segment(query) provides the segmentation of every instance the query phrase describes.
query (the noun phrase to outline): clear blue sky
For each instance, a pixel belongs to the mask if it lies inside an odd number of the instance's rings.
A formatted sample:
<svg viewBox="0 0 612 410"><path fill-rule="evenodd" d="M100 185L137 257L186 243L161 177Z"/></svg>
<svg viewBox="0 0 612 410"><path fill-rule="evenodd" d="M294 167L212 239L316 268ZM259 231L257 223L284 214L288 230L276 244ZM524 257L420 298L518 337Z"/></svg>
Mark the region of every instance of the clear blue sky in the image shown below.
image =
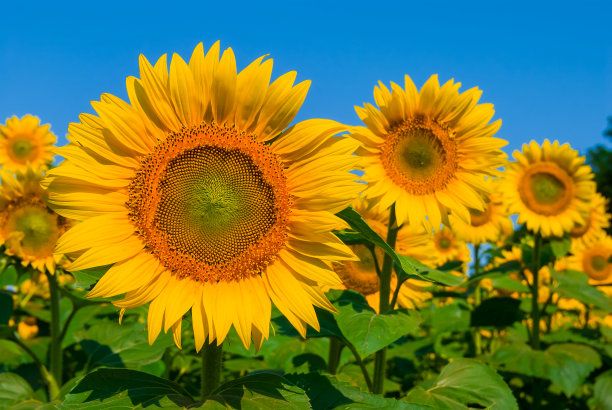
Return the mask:
<svg viewBox="0 0 612 410"><path fill-rule="evenodd" d="M78 121L79 112L93 112L89 103L106 91L126 99L125 77L138 74L138 54L155 61L161 54L177 52L187 59L198 42L203 42L206 49L216 40L235 50L239 70L260 55L269 53L276 63L273 78L289 70L298 70L298 79L312 79L312 87L298 118L328 117L349 124L360 124L352 106L373 101L372 89L379 80L401 82L407 72L419 87L431 74L438 73L442 82L452 77L463 83L462 90L478 85L484 92L482 101L493 103L503 124L498 136L509 140L508 153L531 139L559 139L584 152L589 147L606 141L601 135L608 115L612 115L612 7L605 1L567 2L492 2L335 2L325 3L283 1L275 3L245 2L195 2L188 6L174 0L161 3L144 2L82 1L70 4L59 2L3 4L0 28L0 122L10 116L32 113L51 125L63 146L68 123Z"/></svg>

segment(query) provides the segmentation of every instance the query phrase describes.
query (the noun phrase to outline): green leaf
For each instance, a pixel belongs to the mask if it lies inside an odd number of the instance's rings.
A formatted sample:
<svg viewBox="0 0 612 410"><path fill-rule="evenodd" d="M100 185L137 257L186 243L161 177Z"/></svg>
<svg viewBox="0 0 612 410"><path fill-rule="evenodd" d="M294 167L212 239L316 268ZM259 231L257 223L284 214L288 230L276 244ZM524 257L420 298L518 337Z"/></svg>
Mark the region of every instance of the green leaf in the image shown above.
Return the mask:
<svg viewBox="0 0 612 410"><path fill-rule="evenodd" d="M415 330L419 325L421 321L420 315L415 310L397 310L387 315L378 315L368 305L363 296L357 294L361 299L349 303L346 299L342 299L337 302L339 313L335 316L338 326L344 336L355 348L361 357L366 357L392 343L401 337Z"/></svg>
<svg viewBox="0 0 612 410"><path fill-rule="evenodd" d="M104 266L102 267L98 267L72 272L71 273L74 277L76 281L75 286L87 290L91 289L95 284L108 270L110 266Z"/></svg>
<svg viewBox="0 0 612 410"><path fill-rule="evenodd" d="M505 297L494 297L496 298L485 299L480 305L476 307L472 313L470 326L489 326L501 328L509 326L515 322L522 319L522 314L519 308L520 304L520 301L513 298Z"/></svg>
<svg viewBox="0 0 612 410"><path fill-rule="evenodd" d="M608 370L597 377L595 381L594 387L594 391L593 396L589 402L592 408L599 409L612 409L612 370Z"/></svg>
<svg viewBox="0 0 612 410"><path fill-rule="evenodd" d="M171 338L167 335L158 338L153 345L149 345L144 323L127 323L121 324L106 321L97 323L88 329L77 331L74 335L75 341L79 342L88 357L88 369L99 366L139 368L144 365L157 361L161 358L166 348L172 344Z"/></svg>
<svg viewBox="0 0 612 410"><path fill-rule="evenodd" d="M347 243L360 243L366 241L381 248L387 254L391 257L394 262L401 270L404 275L412 275L418 278L436 282L448 286L456 286L463 282L462 278L454 275L449 272L445 272L434 269L423 264L413 258L398 254L380 237L352 207L349 207L336 214L351 226L357 233L349 233L345 232L337 234L341 239Z"/></svg>
<svg viewBox="0 0 612 410"><path fill-rule="evenodd" d="M19 375L12 373L0 373L0 408L7 408L27 400L34 398L34 391L28 382Z"/></svg>
<svg viewBox="0 0 612 410"><path fill-rule="evenodd" d="M527 293L531 290L523 283L512 278L506 275L498 274L492 274L494 275L488 276L491 280L492 284L495 289L507 290L517 292Z"/></svg>
<svg viewBox="0 0 612 410"><path fill-rule="evenodd" d="M410 403L427 405L437 409L462 409L475 408L474 404L491 409L519 409L510 389L499 375L491 368L479 361L472 359L456 359L442 369L441 373L435 380L432 386L426 390L421 387L414 388L401 400Z"/></svg>
<svg viewBox="0 0 612 410"><path fill-rule="evenodd" d="M222 385L206 400L201 408L206 408L257 409L311 409L308 397L304 391L283 377L270 373L257 373L231 381Z"/></svg>
<svg viewBox="0 0 612 410"><path fill-rule="evenodd" d="M333 376L314 373L307 374L292 374L284 376L289 380L304 390L310 399L310 403L313 410L338 409L356 408L373 409L425 409L430 407L419 406L406 403L390 398L386 398L362 391L358 388L342 382L338 380Z"/></svg>
<svg viewBox="0 0 612 410"><path fill-rule="evenodd" d="M436 307L431 313L431 321L432 331L436 334L457 331L464 331L469 329L471 313L464 304L456 303L452 303L444 306Z"/></svg>
<svg viewBox="0 0 612 410"><path fill-rule="evenodd" d="M185 407L195 403L182 387L173 382L138 371L123 369L112 369L102 368L87 375L75 386L58 407L60 409L80 409L137 408L149 406L162 407Z"/></svg>
<svg viewBox="0 0 612 410"><path fill-rule="evenodd" d="M566 396L571 396L590 374L594 370L602 365L600 356L593 348L584 345L569 343L551 345L546 351L535 351L525 344L515 344L502 346L488 358L490 363L497 367L506 371L547 379L559 387Z"/></svg>
<svg viewBox="0 0 612 410"><path fill-rule="evenodd" d="M13 312L13 300L12 295L8 292L4 291L0 291L0 325L8 325L8 324Z"/></svg>
<svg viewBox="0 0 612 410"><path fill-rule="evenodd" d="M16 269L14 265L8 265L0 274L0 288L5 287L3 286L17 285L18 278L18 274Z"/></svg>
<svg viewBox="0 0 612 410"><path fill-rule="evenodd" d="M553 270L552 275L557 284L555 291L561 296L575 299L586 304L590 304L608 312L612 312L612 299L607 297L602 291L588 284L588 276L582 272L570 270L559 272Z"/></svg>
<svg viewBox="0 0 612 410"><path fill-rule="evenodd" d="M550 247L552 252L556 259L562 258L564 256L569 252L571 245L571 239L568 237L561 238L556 238L550 241Z"/></svg>
<svg viewBox="0 0 612 410"><path fill-rule="evenodd" d="M335 315L328 311L315 307L315 311L320 325L320 332L308 326L306 338L329 337L335 337L343 341L347 341L340 330L336 321ZM296 337L300 335L290 323L285 316L280 316L271 320L276 325L278 334Z"/></svg>

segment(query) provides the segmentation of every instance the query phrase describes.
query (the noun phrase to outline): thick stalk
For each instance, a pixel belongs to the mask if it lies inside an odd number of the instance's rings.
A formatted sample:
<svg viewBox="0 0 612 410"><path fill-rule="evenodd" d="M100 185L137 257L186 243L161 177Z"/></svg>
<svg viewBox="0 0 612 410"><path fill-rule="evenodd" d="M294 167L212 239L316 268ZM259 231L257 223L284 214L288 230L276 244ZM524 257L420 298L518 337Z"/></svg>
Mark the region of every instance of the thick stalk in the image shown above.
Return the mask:
<svg viewBox="0 0 612 410"><path fill-rule="evenodd" d="M50 329L51 341L50 364L50 370L53 377L59 386L62 386L62 367L63 363L62 352L62 336L60 318L60 293L59 286L56 275L47 273L50 294L51 310L51 318Z"/></svg>
<svg viewBox="0 0 612 410"><path fill-rule="evenodd" d="M475 350L477 356L482 355L482 337L479 328L475 328L474 332L474 336ZM475 244L474 249L474 264L473 273L475 278L479 275L480 263L479 256L480 258L479 252L480 246ZM475 307L477 307L481 304L482 300L482 295L480 283L480 279L476 284L474 293L475 299Z"/></svg>
<svg viewBox="0 0 612 410"><path fill-rule="evenodd" d="M390 256L385 253L380 277L379 286L380 301L379 304L379 314L385 314L389 312L390 308L390 287L393 266L393 262ZM373 393L379 394L383 393L383 385L385 376L386 364L386 347L376 352L375 358L374 370ZM398 232L398 227L396 227L395 210L395 206L391 205L390 212L387 235L387 244L394 250Z"/></svg>
<svg viewBox="0 0 612 410"><path fill-rule="evenodd" d="M209 343L205 342L201 353L202 361L202 383L201 385L202 401L220 386L223 350L222 344L218 346L213 340L213 343Z"/></svg>
<svg viewBox="0 0 612 410"><path fill-rule="evenodd" d="M328 372L331 374L336 374L339 365L341 353L342 349L344 346L341 341L334 337L330 337L330 345L328 363Z"/></svg>
<svg viewBox="0 0 612 410"><path fill-rule="evenodd" d="M538 300L539 302L539 280L538 275L540 267L540 258L542 242L542 238L539 233L535 235L532 271L532 285L531 289L532 297L532 323L531 346L533 350L540 350L540 310ZM542 393L542 384L540 380L535 377L532 386L532 392L533 402L532 408L536 410L540 408Z"/></svg>

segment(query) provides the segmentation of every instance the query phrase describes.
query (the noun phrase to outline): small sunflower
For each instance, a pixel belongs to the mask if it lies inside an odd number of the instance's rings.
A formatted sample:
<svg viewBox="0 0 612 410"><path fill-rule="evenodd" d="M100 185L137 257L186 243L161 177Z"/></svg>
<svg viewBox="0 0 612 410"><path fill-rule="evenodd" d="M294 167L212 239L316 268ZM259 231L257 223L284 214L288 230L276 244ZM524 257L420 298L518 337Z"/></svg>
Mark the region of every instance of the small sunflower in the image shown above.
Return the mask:
<svg viewBox="0 0 612 410"><path fill-rule="evenodd" d="M40 119L31 115L25 115L20 119L15 116L7 119L5 125L0 125L0 167L11 172L27 172L28 165L35 170L45 170L53 161L53 154L51 150L56 141L56 137L50 130L50 124L40 125Z"/></svg>
<svg viewBox="0 0 612 410"><path fill-rule="evenodd" d="M384 251L376 246L374 253L365 245L357 244L349 246L358 257L359 261L346 261L342 263L334 263L333 267L343 283L335 289L351 289L363 294L371 307L378 312L380 299L379 277L377 271L377 263L380 269L384 256ZM430 263L433 259L429 244L432 237L421 227L417 228L404 224L398 232L396 244L396 252L416 259L423 263ZM431 286L430 282L411 279L403 283L398 294L398 305L407 308L413 307L430 298L431 294L425 289ZM388 229L388 212L378 212L371 202L364 199L358 199L353 202L354 209L360 213L369 226L381 237L385 239ZM393 273L391 281L391 297L397 286L397 277Z"/></svg>
<svg viewBox="0 0 612 410"><path fill-rule="evenodd" d="M585 224L576 225L570 232L570 236L572 240L572 250L575 251L586 248L599 238L605 235L605 231L610 225L610 215L606 211L609 200L596 192L589 206L589 211L584 218Z"/></svg>
<svg viewBox="0 0 612 410"><path fill-rule="evenodd" d="M79 124L69 124L69 145L57 151L68 160L51 171L45 183L50 193L50 203L60 214L84 221L62 236L56 250L76 257L69 269L76 270L105 265L113 265L90 292L89 297L125 296L113 303L124 310L150 303L148 310L148 333L151 344L161 332L171 329L176 343L180 348L182 318L190 309L196 347L199 351L205 341L222 343L233 324L246 348L253 342L258 349L269 334L272 301L303 336L308 325L320 329L313 305L334 311L320 287L341 282L330 266L331 261L354 260L354 254L331 231L344 222L334 215L349 205L361 190L352 173L359 159L351 154L358 148L352 139L334 136L346 130L346 126L330 120L306 120L287 129L306 97L309 80L295 85L296 72L286 73L270 84L272 61L259 58L238 73L232 48L225 50L221 57L218 41L206 54L200 43L188 63L175 53L168 68L165 54L153 67L144 56L140 57L140 78L127 78L128 103L108 93L92 104L99 116L83 114Z"/></svg>
<svg viewBox="0 0 612 410"><path fill-rule="evenodd" d="M508 215L507 207L504 203L501 195L494 189L486 198L484 211L480 211L470 208L470 222L468 223L452 214L449 217L450 226L457 237L467 242L475 245L479 245L488 242L495 242L513 230L512 222Z"/></svg>
<svg viewBox="0 0 612 410"><path fill-rule="evenodd" d="M381 210L395 204L396 219L400 225L408 220L415 226L422 223L437 230L442 222L446 223L448 213L452 212L469 223L469 208L484 211L485 204L481 194L489 191L484 181L486 176L498 175L497 168L505 164L506 155L499 149L508 143L493 136L501 126L501 120L489 123L494 114L493 104L477 104L482 91L474 88L459 94L460 84L450 80L440 87L437 75L433 75L418 92L409 76L405 76L405 89L391 82L391 90L381 83L374 90L374 98L378 108L366 103L363 107L355 107L357 113L367 127L354 127L352 134L363 146L358 152L363 158L364 178L369 184L364 194L378 202Z"/></svg>
<svg viewBox="0 0 612 410"><path fill-rule="evenodd" d="M466 263L471 260L469 248L463 240L458 238L452 230L446 227L443 228L443 229L433 235L433 253L436 257L436 261L433 266L441 266L448 262L460 261Z"/></svg>
<svg viewBox="0 0 612 410"><path fill-rule="evenodd" d="M545 140L541 147L534 140L528 145L524 143L522 152L515 151L513 155L516 160L509 165L503 180L503 191L511 213L518 213L518 224L526 223L528 229L545 237L554 236L563 236L564 233L569 232L577 225L584 225L585 221L583 215L587 215L595 190L594 176L589 166L584 165L585 157L578 156L578 152L570 148L569 144L560 145L557 140L551 144L549 140Z"/></svg>
<svg viewBox="0 0 612 410"><path fill-rule="evenodd" d="M47 271L54 274L56 265L62 258L62 254L54 254L54 248L58 239L69 227L69 220L57 214L46 206L47 193L39 186L43 177L42 173L28 168L26 174L17 176L6 171L1 171L0 202L0 244L4 244L6 254L19 258L23 266L31 265L35 269L41 272Z"/></svg>
<svg viewBox="0 0 612 410"><path fill-rule="evenodd" d="M589 283L595 285L605 283L612 283L612 263L609 261L612 256L612 237L606 235L591 243L589 247L578 250L575 254L567 258L567 262L568 268L584 272L589 276Z"/></svg>

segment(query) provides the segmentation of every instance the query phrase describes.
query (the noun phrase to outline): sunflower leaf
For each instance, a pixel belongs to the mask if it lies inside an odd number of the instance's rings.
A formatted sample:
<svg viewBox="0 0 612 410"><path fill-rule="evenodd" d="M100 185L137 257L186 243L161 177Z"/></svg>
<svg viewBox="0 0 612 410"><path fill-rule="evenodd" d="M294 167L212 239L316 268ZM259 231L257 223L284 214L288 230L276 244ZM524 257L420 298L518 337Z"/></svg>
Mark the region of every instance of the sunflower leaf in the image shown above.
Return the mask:
<svg viewBox="0 0 612 410"><path fill-rule="evenodd" d="M21 402L31 399L35 397L33 389L27 381L17 374L11 373L0 373L0 408L9 408Z"/></svg>
<svg viewBox="0 0 612 410"><path fill-rule="evenodd" d="M450 273L431 268L410 257L396 253L367 223L359 213L355 211L352 207L347 207L336 215L343 219L355 232L340 231L335 234L347 244L353 244L367 242L379 247L390 256L399 270L400 276L405 276L422 279L438 283L447 286L455 286L463 282L463 279Z"/></svg>
<svg viewBox="0 0 612 410"><path fill-rule="evenodd" d="M583 303L593 305L608 312L612 312L612 299L608 298L602 291L588 284L588 276L582 272L569 270L560 272L554 271L551 272L556 284L555 291L560 295L564 297L575 299Z"/></svg>

